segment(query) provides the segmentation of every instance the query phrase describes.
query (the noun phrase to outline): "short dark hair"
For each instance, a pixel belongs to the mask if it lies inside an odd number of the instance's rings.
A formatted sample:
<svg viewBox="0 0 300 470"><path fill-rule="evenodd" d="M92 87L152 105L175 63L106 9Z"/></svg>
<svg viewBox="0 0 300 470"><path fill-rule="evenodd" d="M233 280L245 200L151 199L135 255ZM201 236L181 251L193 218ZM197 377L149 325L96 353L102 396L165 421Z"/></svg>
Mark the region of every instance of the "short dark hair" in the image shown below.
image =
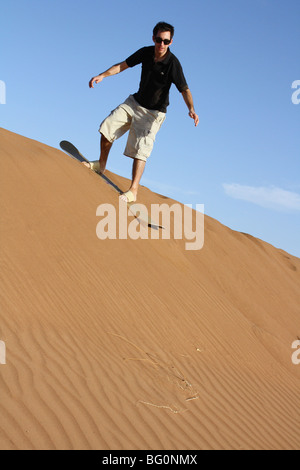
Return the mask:
<svg viewBox="0 0 300 470"><path fill-rule="evenodd" d="M160 22L158 23L157 23L153 30L153 36L156 37L159 31L165 32L169 31L171 35L171 39L173 38L174 34L174 27L171 25L165 22Z"/></svg>

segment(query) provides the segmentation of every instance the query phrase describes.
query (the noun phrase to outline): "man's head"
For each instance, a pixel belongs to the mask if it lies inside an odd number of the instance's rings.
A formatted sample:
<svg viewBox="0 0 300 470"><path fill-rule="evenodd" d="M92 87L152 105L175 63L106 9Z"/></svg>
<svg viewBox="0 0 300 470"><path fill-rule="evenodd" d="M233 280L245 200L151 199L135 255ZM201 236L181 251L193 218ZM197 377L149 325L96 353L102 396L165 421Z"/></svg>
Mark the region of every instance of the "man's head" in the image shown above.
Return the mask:
<svg viewBox="0 0 300 470"><path fill-rule="evenodd" d="M155 50L157 54L158 55L162 56L166 54L170 45L171 45L173 41L174 31L174 27L171 25L167 23L163 22L159 22L154 28L153 31L153 40L155 44Z"/></svg>

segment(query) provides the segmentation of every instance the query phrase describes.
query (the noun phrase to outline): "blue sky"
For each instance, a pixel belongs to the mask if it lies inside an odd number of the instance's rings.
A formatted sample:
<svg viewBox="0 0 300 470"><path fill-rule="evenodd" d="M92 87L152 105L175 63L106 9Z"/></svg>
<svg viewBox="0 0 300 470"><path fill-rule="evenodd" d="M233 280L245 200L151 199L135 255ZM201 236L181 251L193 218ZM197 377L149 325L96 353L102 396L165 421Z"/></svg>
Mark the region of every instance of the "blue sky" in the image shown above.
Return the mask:
<svg viewBox="0 0 300 470"><path fill-rule="evenodd" d="M140 66L106 79L92 90L87 86L91 77L122 61L139 48L152 44L152 28L160 19L175 25L175 37L171 50L181 61L200 119L199 127L195 128L182 98L174 85L171 90L167 118L159 133L141 183L158 192L187 204L205 204L205 213L233 229L251 234L300 257L300 76L299 55L300 33L300 0L193 0L165 2L154 0L150 2L113 0L88 2L81 0L10 0L1 2L0 37L1 58L0 77L0 109L1 127L55 147L59 146L60 140L71 140L91 161L99 157L99 123L128 95L137 91L140 77ZM132 161L122 155L127 140L123 137L113 145L107 169L130 178Z"/></svg>

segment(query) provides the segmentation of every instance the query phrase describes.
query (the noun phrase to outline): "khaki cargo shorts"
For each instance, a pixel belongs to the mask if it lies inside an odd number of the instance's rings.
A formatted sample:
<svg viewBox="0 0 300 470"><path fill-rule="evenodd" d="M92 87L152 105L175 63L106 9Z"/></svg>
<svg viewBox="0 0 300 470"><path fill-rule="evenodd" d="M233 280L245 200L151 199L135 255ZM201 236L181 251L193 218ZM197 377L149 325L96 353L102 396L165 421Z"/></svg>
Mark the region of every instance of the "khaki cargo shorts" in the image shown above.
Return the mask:
<svg viewBox="0 0 300 470"><path fill-rule="evenodd" d="M106 139L112 143L128 131L129 133L124 155L130 157L146 161L152 151L156 135L164 121L166 117L166 113L154 110L149 110L139 105L131 94L125 101L114 110L111 113L100 125L99 131Z"/></svg>

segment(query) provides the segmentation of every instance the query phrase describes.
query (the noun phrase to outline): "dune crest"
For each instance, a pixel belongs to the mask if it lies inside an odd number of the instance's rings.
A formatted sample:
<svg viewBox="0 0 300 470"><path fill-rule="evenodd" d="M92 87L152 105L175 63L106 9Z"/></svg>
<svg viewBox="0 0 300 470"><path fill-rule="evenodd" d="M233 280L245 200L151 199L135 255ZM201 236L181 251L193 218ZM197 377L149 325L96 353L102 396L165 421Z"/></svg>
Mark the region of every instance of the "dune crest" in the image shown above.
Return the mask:
<svg viewBox="0 0 300 470"><path fill-rule="evenodd" d="M205 245L201 251L185 251L183 240L99 240L96 235L96 208L103 203L117 204L116 193L97 176L58 150L0 128L1 198L0 255L1 269L0 298L0 339L6 345L6 364L0 366L0 449L298 449L300 445L299 427L300 413L300 367L292 363L292 344L300 335L300 260L250 235L235 232L209 217L205 216ZM138 195L144 204L174 202L143 187ZM128 179L109 173L119 187L127 189Z"/></svg>

